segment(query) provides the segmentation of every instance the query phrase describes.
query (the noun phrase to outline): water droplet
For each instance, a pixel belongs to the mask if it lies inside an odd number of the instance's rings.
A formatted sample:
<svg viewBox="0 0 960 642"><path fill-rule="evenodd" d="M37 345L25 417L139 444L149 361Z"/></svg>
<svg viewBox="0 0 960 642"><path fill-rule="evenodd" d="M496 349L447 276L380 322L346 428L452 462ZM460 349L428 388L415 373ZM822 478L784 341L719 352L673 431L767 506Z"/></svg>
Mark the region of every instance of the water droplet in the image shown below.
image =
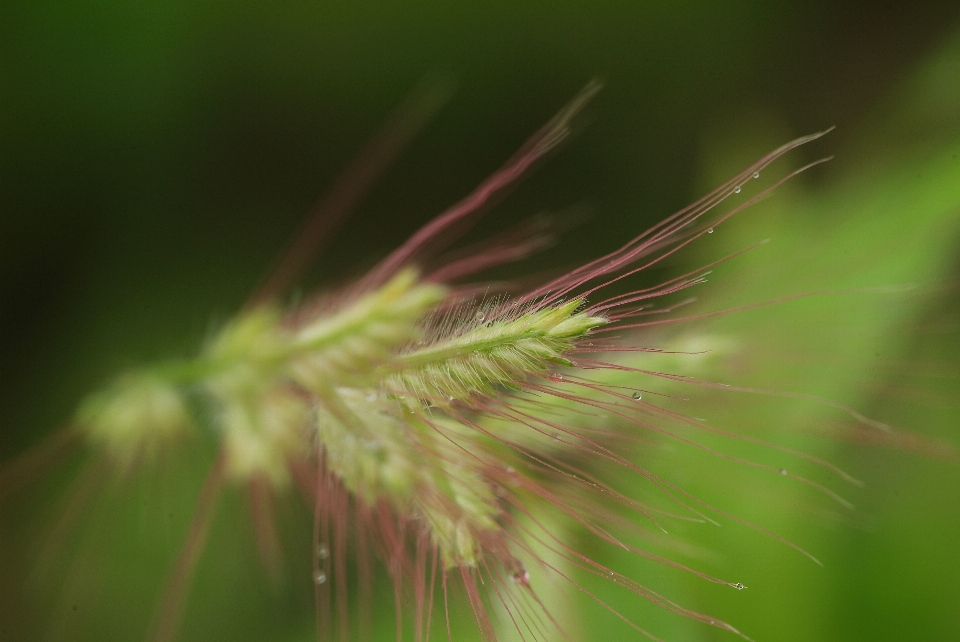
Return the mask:
<svg viewBox="0 0 960 642"><path fill-rule="evenodd" d="M787 475L788 473L788 471L784 468L780 468L779 471L780 475Z"/></svg>
<svg viewBox="0 0 960 642"><path fill-rule="evenodd" d="M743 584L738 582L733 586L738 590L742 590L745 588L746 588Z"/></svg>
<svg viewBox="0 0 960 642"><path fill-rule="evenodd" d="M320 585L326 582L327 576L324 571L317 571L314 576L314 580L317 585Z"/></svg>
<svg viewBox="0 0 960 642"><path fill-rule="evenodd" d="M709 234L711 234L715 231L714 230L712 227L707 230L708 235Z"/></svg>
<svg viewBox="0 0 960 642"><path fill-rule="evenodd" d="M554 434L553 439L555 441L561 441L561 437L560 434Z"/></svg>
<svg viewBox="0 0 960 642"><path fill-rule="evenodd" d="M760 175L760 174L759 170L758 172L754 172L753 177L755 179L759 179Z"/></svg>
<svg viewBox="0 0 960 642"><path fill-rule="evenodd" d="M561 374L557 373L552 373L549 377L550 380L554 382L558 382L563 380L563 376Z"/></svg>
<svg viewBox="0 0 960 642"><path fill-rule="evenodd" d="M328 558L329 554L329 550L325 542L317 545L317 554L318 558L322 560Z"/></svg>
<svg viewBox="0 0 960 642"><path fill-rule="evenodd" d="M511 475L515 473L517 471L511 466L507 466L505 470L506 473Z"/></svg>
<svg viewBox="0 0 960 642"><path fill-rule="evenodd" d="M740 186L736 186L734 190L735 195L736 194L738 194L741 192L741 188Z"/></svg>
<svg viewBox="0 0 960 642"><path fill-rule="evenodd" d="M631 394L631 398L635 400L641 400L643 395L639 392L636 392L636 391Z"/></svg>
<svg viewBox="0 0 960 642"><path fill-rule="evenodd" d="M520 570L515 572L511 574L510 578L512 582L525 586L529 585L530 578L529 574L525 569L521 568Z"/></svg>

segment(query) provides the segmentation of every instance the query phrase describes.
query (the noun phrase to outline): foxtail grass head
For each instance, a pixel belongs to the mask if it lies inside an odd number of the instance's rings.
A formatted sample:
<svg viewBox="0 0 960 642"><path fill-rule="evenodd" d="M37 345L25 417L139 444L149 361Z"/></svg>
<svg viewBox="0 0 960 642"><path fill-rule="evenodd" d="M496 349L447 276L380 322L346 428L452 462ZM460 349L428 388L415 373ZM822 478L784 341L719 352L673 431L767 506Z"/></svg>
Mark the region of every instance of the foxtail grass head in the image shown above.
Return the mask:
<svg viewBox="0 0 960 642"><path fill-rule="evenodd" d="M801 138L771 153L711 193L607 255L520 294L503 294L478 300L450 280L509 259L535 244L525 237L424 276L422 261L441 239L449 242L491 197L523 174L568 135L571 119L598 90L592 83L471 195L434 220L352 285L289 309L276 303L276 297L260 296L218 332L196 358L141 369L87 400L76 415L75 430L117 470L129 474L139 462L166 458L201 428L215 433L220 453L203 488L196 518L157 613L152 639L171 640L219 491L229 485L253 488L260 520L272 520L263 497L297 491L315 513L312 576L316 587L321 639L336 629L349 640L351 613L369 607L352 603L349 584L355 577L370 599L371 559L380 561L394 581L398 637L404 611L412 613L417 640L429 632L435 597L455 582L470 604L483 636L497 637L490 604L506 613L519 635L555 640L563 628L539 599L536 588L556 580L583 589L551 559L607 579L683 615L736 633L732 626L665 601L638 582L596 562L551 531L544 515L557 514L584 527L594 538L646 556L645 551L620 541L604 523L624 507L651 520L662 511L620 493L594 471L614 466L646 480L695 519L708 519L695 501L618 452L613 439L639 427L658 430L658 421L690 422L656 405L656 393L639 392L638 377L681 378L656 371L640 333L654 304L704 282L706 269L610 297L603 289L665 260L774 188L780 180L719 216L714 209L780 156L820 135ZM742 589L744 585L681 567L708 580ZM256 526L258 537L270 538L270 529Z"/></svg>

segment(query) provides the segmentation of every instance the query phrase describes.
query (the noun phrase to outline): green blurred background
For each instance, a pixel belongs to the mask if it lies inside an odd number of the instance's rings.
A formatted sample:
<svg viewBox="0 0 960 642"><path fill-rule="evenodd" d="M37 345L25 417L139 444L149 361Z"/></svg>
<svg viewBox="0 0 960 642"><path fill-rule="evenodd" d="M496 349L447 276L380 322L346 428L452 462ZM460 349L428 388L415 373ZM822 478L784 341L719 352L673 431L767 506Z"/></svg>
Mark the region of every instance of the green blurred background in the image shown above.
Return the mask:
<svg viewBox="0 0 960 642"><path fill-rule="evenodd" d="M837 159L800 177L651 279L770 237L771 244L717 271L703 310L822 289L917 284L915 289L821 297L698 325L695 332L737 345L703 377L830 397L905 430L958 445L960 226L960 10L953 1L912 5L846 2L616 3L260 3L35 2L4 3L0 18L0 460L21 452L67 420L81 398L120 370L153 360L190 354L242 303L318 196L424 75L441 74L457 83L449 103L376 184L303 282L305 287L354 276L487 176L591 77L606 82L574 139L480 223L475 239L535 213L576 211L589 217L554 249L511 274L579 263L613 247L686 204L769 149L802 134L838 126L827 138L793 155L793 164L832 153ZM866 481L866 489L846 488L817 469L806 471L858 505L852 513L791 485L663 445L641 454L649 466L722 507L785 534L824 561L823 569L775 541L733 524L681 534L701 552L685 559L751 587L739 593L599 549L589 551L689 607L726 619L755 640L960 640L960 474L948 451L910 442L891 449L847 443L866 438L844 415L815 404L759 397L704 394L695 412L718 424L823 454ZM0 640L141 639L167 568L180 543L211 449L200 443L195 452L126 486L109 487L52 553L45 542L82 463L73 460L0 507ZM313 640L313 607L308 573L310 517L294 499L281 507L289 575L273 586L259 566L241 495L226 495L192 590L181 640ZM612 587L599 587L604 597L656 634L671 640L733 639L731 635L683 620ZM607 612L579 602L577 636L600 640L635 635ZM392 607L386 600L378 634L392 640ZM770 454L727 443L718 447L769 460Z"/></svg>

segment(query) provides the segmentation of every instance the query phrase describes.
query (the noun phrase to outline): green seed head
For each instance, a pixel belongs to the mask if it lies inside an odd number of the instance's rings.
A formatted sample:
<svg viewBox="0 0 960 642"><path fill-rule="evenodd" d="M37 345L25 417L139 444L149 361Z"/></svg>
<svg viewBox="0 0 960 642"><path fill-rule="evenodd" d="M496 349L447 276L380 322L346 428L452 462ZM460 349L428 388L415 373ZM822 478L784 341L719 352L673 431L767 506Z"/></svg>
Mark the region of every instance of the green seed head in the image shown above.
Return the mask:
<svg viewBox="0 0 960 642"><path fill-rule="evenodd" d="M107 389L88 398L81 406L76 415L76 422L92 445L105 451L120 471L126 472L139 462L151 460L163 452L169 444L180 438L192 428L192 422L180 390L169 383L148 374L132 373L119 379Z"/></svg>
<svg viewBox="0 0 960 642"><path fill-rule="evenodd" d="M552 367L571 364L564 354L591 330L606 323L606 319L576 311L583 305L580 299L483 322L468 324L461 328L457 328L423 346L414 346L400 355L384 369L386 389L407 399L416 399L425 405L443 405L451 401L468 402L474 395L492 395L501 387L513 388L524 382L528 377L542 374Z"/></svg>

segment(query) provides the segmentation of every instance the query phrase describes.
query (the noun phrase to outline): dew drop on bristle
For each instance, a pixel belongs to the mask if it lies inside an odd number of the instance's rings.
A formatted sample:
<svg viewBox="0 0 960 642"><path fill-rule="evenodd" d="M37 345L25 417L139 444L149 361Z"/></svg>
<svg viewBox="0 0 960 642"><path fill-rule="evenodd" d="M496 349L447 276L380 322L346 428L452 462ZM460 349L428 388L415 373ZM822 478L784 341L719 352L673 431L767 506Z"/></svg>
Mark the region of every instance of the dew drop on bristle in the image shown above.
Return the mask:
<svg viewBox="0 0 960 642"><path fill-rule="evenodd" d="M563 378L561 374L557 373L553 373L549 375L549 379L554 382L559 382L563 380Z"/></svg>
<svg viewBox="0 0 960 642"><path fill-rule="evenodd" d="M523 586L529 586L530 580L530 575L525 569L521 568L521 569L515 572L510 575L510 580L514 583Z"/></svg>
<svg viewBox="0 0 960 642"><path fill-rule="evenodd" d="M634 392L631 394L631 398L635 400L641 400L643 395L639 392Z"/></svg>
<svg viewBox="0 0 960 642"><path fill-rule="evenodd" d="M324 560L329 557L329 549L326 544L322 543L317 546L317 555L319 559Z"/></svg>
<svg viewBox="0 0 960 642"><path fill-rule="evenodd" d="M746 588L743 584L738 582L734 586L738 591L742 590L745 588Z"/></svg>
<svg viewBox="0 0 960 642"><path fill-rule="evenodd" d="M785 468L781 468L780 470L779 468L779 474L784 476L788 474L788 472Z"/></svg>
<svg viewBox="0 0 960 642"><path fill-rule="evenodd" d="M738 194L741 192L741 188L740 186L736 186L734 190L735 195L736 194Z"/></svg>
<svg viewBox="0 0 960 642"><path fill-rule="evenodd" d="M713 228L709 228L707 231L708 234L712 234L714 231L714 229Z"/></svg>
<svg viewBox="0 0 960 642"><path fill-rule="evenodd" d="M320 585L325 583L327 579L326 573L322 571L317 571L314 576L314 580L317 585Z"/></svg>
<svg viewBox="0 0 960 642"><path fill-rule="evenodd" d="M760 177L760 173L758 172L754 172L753 177L755 179L759 179Z"/></svg>

